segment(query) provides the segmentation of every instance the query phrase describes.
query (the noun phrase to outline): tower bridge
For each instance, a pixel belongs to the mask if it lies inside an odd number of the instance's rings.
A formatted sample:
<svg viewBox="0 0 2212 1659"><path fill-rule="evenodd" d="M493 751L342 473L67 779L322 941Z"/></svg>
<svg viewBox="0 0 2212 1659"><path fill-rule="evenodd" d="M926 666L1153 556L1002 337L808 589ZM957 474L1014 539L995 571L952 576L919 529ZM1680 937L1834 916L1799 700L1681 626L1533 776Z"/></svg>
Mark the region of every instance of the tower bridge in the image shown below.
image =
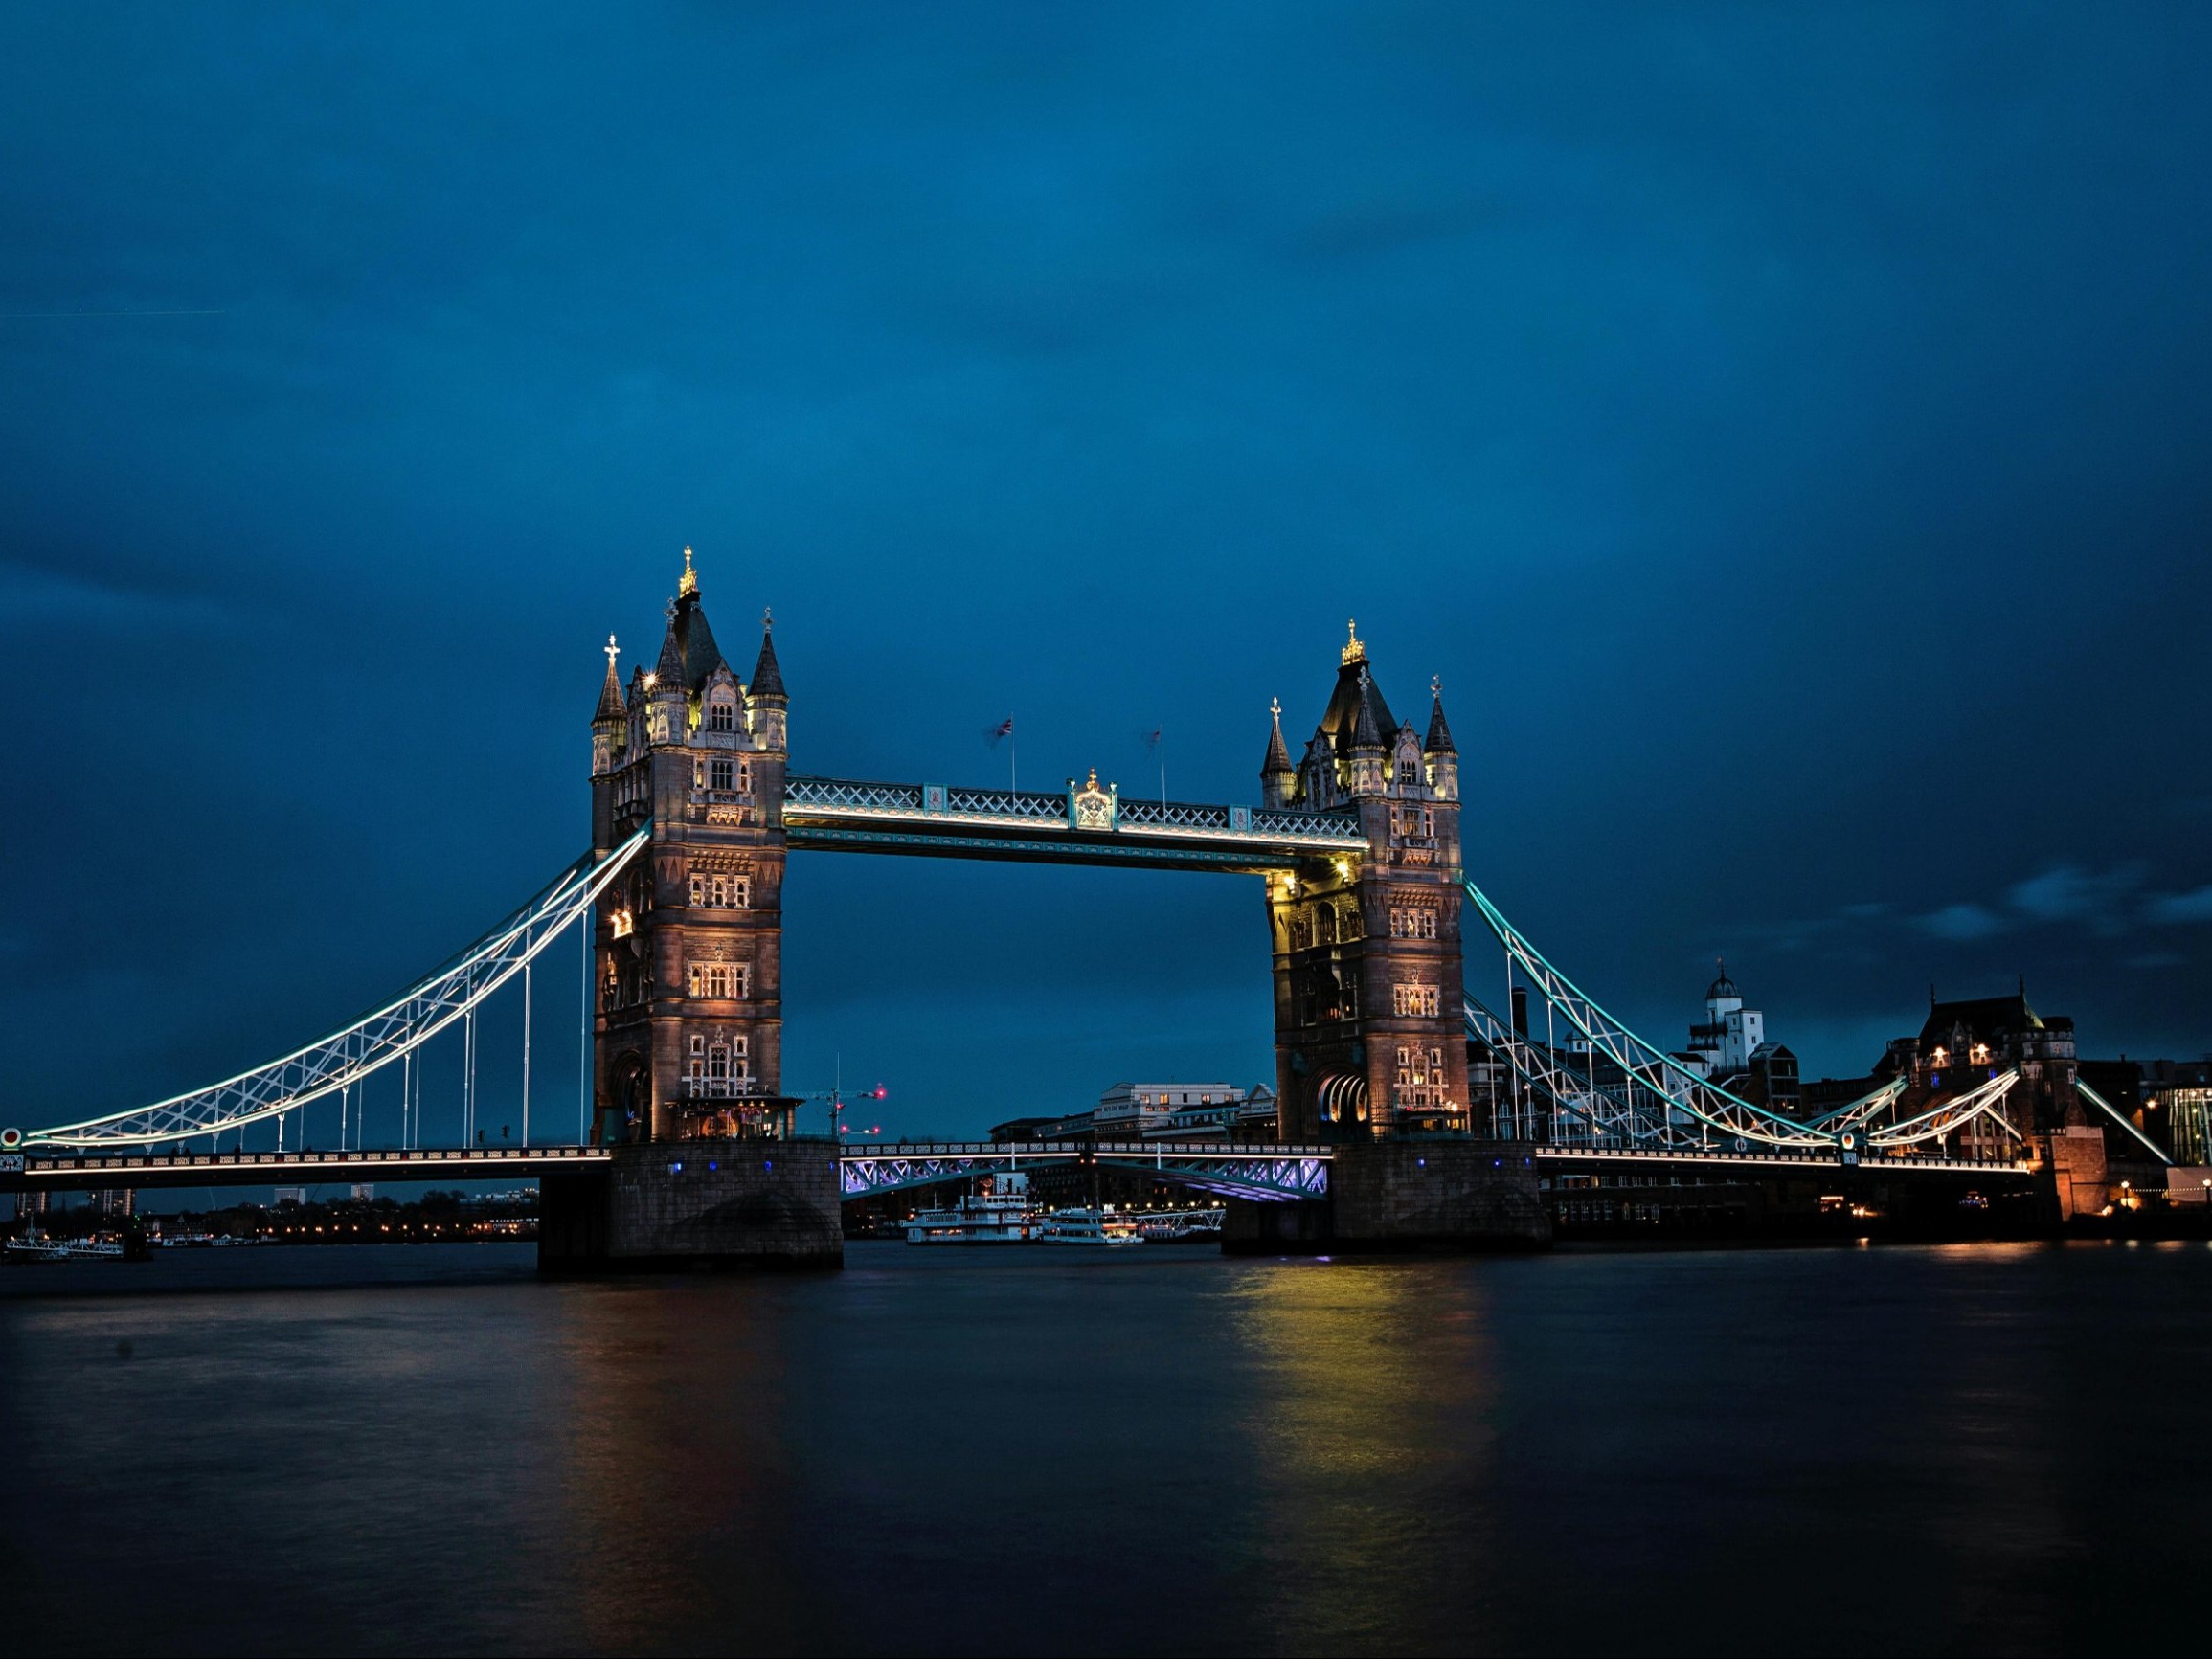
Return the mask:
<svg viewBox="0 0 2212 1659"><path fill-rule="evenodd" d="M721 652L688 551L656 659L622 675L613 638L591 726L591 850L443 966L369 1016L271 1063L148 1106L0 1133L0 1187L265 1182L329 1163L299 1146L308 1107L333 1101L353 1140L336 1163L356 1178L453 1178L478 1166L542 1175L571 1257L836 1253L836 1201L1040 1159L1118 1164L1252 1200L1373 1208L1383 1229L1530 1238L1543 1230L1532 1194L1541 1168L1809 1168L2026 1179L2062 1160L2053 1110L2099 1123L2110 1108L2067 1076L2021 1090L2018 1070L1956 1073L1948 1091L1888 1087L1808 1120L1735 1091L1631 1031L1548 961L1462 869L1460 760L1434 679L1425 723L1394 716L1355 629L1348 630L1320 718L1295 759L1275 704L1253 803L1129 800L1093 771L1052 792L865 780L790 771L790 703L767 617L749 674ZM1279 1124L1275 1145L838 1148L799 1138L782 1075L782 875L791 853L842 852L1089 864L1254 877L1272 982ZM586 934L588 1073L575 1144L506 1152L420 1146L421 1046L458 1026L473 1098L478 1009L519 977L571 927ZM1503 956L1502 1017L1463 984L1464 919ZM369 1078L397 1068L399 1145L371 1149L361 1104ZM526 1020L524 1138L531 1135ZM1529 997L1544 1013L1542 1037L1521 1010Z"/></svg>

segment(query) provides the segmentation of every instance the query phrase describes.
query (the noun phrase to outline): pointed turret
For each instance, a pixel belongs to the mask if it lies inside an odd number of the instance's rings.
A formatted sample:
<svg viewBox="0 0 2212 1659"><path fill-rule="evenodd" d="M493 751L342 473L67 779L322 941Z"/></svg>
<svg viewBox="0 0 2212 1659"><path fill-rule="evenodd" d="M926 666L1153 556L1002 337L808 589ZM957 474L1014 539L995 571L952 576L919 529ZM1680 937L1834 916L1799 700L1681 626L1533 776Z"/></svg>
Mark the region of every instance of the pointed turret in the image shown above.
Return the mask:
<svg viewBox="0 0 2212 1659"><path fill-rule="evenodd" d="M772 613L764 611L762 641L753 676L748 687L749 694L756 699L768 698L785 701L786 695L772 639Z"/></svg>
<svg viewBox="0 0 2212 1659"><path fill-rule="evenodd" d="M780 752L787 748L787 698L772 639L772 613L764 609L762 620L762 641L748 692L756 709L756 731L764 748Z"/></svg>
<svg viewBox="0 0 2212 1659"><path fill-rule="evenodd" d="M1431 790L1441 799L1455 800L1458 799L1457 754L1441 704L1439 676L1432 679L1433 711L1424 747L1426 753L1426 770Z"/></svg>
<svg viewBox="0 0 2212 1659"><path fill-rule="evenodd" d="M654 671L654 691L664 695L671 692L682 694L686 688L684 654L678 633L676 618L672 609Z"/></svg>
<svg viewBox="0 0 2212 1659"><path fill-rule="evenodd" d="M617 669L619 650L615 635L610 634L604 652L607 659L607 667L598 706L593 718L595 725L609 721L619 724L626 718L627 710Z"/></svg>
<svg viewBox="0 0 2212 1659"><path fill-rule="evenodd" d="M1351 737L1351 793L1356 796L1382 794L1388 785L1388 764L1383 719L1377 713L1378 697L1364 661L1360 664L1356 712Z"/></svg>
<svg viewBox="0 0 2212 1659"><path fill-rule="evenodd" d="M615 637L610 634L606 647L607 666L598 702L591 723L592 731L593 775L598 778L612 770L617 752L624 747L624 729L627 720L627 709L617 671L619 649Z"/></svg>
<svg viewBox="0 0 2212 1659"><path fill-rule="evenodd" d="M1296 792L1296 774L1281 729L1279 698L1271 701L1271 733L1260 775L1264 804L1272 808L1281 808L1290 805Z"/></svg>
<svg viewBox="0 0 2212 1659"><path fill-rule="evenodd" d="M1370 749L1379 751L1386 747L1381 722L1376 713L1377 696L1370 677L1363 665L1360 675L1358 705L1352 738L1352 749L1355 753Z"/></svg>
<svg viewBox="0 0 2212 1659"><path fill-rule="evenodd" d="M651 744L680 742L688 734L686 706L688 699L681 642L678 636L678 605L672 600L667 608L668 621L654 670L644 678L646 739Z"/></svg>
<svg viewBox="0 0 2212 1659"><path fill-rule="evenodd" d="M1432 756L1441 754L1457 754L1441 704L1439 675L1432 680L1433 710L1423 750Z"/></svg>

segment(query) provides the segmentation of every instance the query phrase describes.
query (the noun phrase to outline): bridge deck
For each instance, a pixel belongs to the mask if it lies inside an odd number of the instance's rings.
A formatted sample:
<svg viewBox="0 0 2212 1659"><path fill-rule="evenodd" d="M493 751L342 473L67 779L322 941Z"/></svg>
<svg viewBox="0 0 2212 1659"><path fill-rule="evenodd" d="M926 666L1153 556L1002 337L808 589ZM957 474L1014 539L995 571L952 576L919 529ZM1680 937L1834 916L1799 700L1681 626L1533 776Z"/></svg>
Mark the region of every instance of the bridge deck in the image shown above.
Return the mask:
<svg viewBox="0 0 2212 1659"><path fill-rule="evenodd" d="M207 1155L119 1155L55 1157L15 1155L0 1157L0 1191L34 1191L300 1184L340 1181L438 1181L508 1177L531 1179L553 1171L606 1167L613 1155L601 1148L571 1147L233 1153Z"/></svg>
<svg viewBox="0 0 2212 1659"><path fill-rule="evenodd" d="M558 1147L228 1153L209 1155L116 1154L71 1156L0 1155L0 1191L279 1185L345 1181L417 1182L537 1177L556 1171L606 1168L614 1159L606 1148ZM1275 1199L1324 1196L1336 1146L1163 1140L1130 1142L962 1142L890 1143L846 1149L841 1156L846 1197L957 1179L997 1169L1088 1163L1138 1173L1150 1170L1192 1185ZM1832 1155L1777 1151L1661 1151L1529 1144L1527 1150L1541 1167L1728 1170L1754 1179L1760 1172L1985 1174L1993 1177L2025 1177L2035 1165L1907 1155L1875 1156L1847 1167Z"/></svg>
<svg viewBox="0 0 2212 1659"><path fill-rule="evenodd" d="M1803 1152L1773 1149L1744 1151L1703 1149L1671 1150L1583 1147L1546 1143L1523 1143L1541 1165L1633 1165L1651 1168L1721 1167L1754 1174L1760 1169L1872 1173L1986 1173L2008 1176L2027 1175L2037 1167L2031 1163L1967 1160L1930 1155L1874 1154L1846 1166L1834 1152Z"/></svg>
<svg viewBox="0 0 2212 1659"><path fill-rule="evenodd" d="M1256 873L1295 869L1301 860L1336 856L1358 858L1367 849L1365 834L1352 815L1294 813L1244 806L1122 800L1103 805L1097 821L1085 820L1076 790L1050 793L794 776L787 779L782 810L792 848Z"/></svg>

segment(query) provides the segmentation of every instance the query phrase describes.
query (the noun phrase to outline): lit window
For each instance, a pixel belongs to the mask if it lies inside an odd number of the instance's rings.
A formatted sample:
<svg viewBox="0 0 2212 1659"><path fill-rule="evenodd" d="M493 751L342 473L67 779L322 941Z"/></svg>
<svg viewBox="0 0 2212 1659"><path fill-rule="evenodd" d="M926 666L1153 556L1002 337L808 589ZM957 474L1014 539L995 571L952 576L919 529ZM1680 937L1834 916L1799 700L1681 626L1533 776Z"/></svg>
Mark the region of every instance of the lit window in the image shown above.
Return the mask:
<svg viewBox="0 0 2212 1659"><path fill-rule="evenodd" d="M1434 1017L1439 1013L1440 990L1434 986L1398 984L1392 986L1392 1010L1394 1015L1401 1017Z"/></svg>
<svg viewBox="0 0 2212 1659"><path fill-rule="evenodd" d="M748 971L745 964L714 963L693 963L688 966L688 984L690 997L711 999L743 998L748 993Z"/></svg>

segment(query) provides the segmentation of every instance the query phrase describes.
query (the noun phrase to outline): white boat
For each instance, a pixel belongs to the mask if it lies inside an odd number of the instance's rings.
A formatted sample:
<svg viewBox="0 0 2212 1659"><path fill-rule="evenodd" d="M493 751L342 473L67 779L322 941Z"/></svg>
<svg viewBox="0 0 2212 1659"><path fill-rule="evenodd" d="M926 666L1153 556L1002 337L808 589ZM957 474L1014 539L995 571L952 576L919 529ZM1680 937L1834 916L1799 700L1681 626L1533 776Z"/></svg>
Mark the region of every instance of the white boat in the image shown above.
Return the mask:
<svg viewBox="0 0 2212 1659"><path fill-rule="evenodd" d="M8 1241L5 1247L5 1260L24 1264L81 1260L122 1259L124 1248L120 1242L93 1239L52 1239L33 1225L21 1238Z"/></svg>
<svg viewBox="0 0 2212 1659"><path fill-rule="evenodd" d="M919 1212L904 1224L908 1244L1016 1244L1029 1242L1038 1236L1040 1217L1029 1196L1028 1177L1019 1172L980 1177L974 1190L959 1199L952 1207Z"/></svg>
<svg viewBox="0 0 2212 1659"><path fill-rule="evenodd" d="M1056 1211L1046 1216L1039 1236L1041 1243L1098 1246L1139 1245L1145 1241L1135 1217L1116 1213L1110 1209L1077 1208Z"/></svg>
<svg viewBox="0 0 2212 1659"><path fill-rule="evenodd" d="M1223 1207L1147 1213L1137 1218L1139 1232L1148 1242L1172 1243L1219 1240L1227 1213Z"/></svg>

